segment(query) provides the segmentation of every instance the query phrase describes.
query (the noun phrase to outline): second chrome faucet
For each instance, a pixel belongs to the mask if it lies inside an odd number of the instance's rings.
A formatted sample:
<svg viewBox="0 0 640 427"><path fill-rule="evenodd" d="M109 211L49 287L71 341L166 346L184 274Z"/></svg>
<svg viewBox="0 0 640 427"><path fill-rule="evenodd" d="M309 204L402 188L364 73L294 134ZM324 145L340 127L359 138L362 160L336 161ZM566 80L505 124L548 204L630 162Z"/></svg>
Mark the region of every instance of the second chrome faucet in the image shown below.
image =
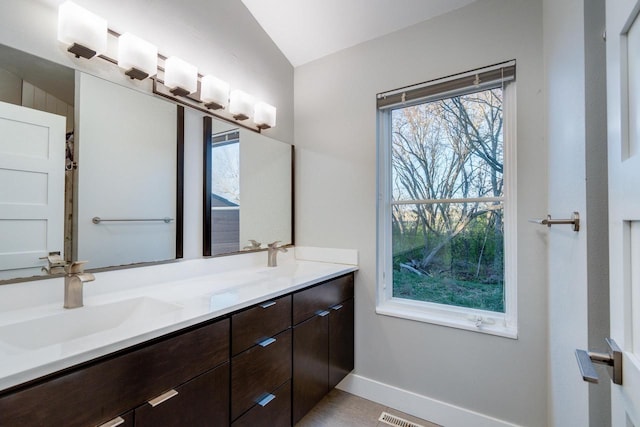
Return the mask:
<svg viewBox="0 0 640 427"><path fill-rule="evenodd" d="M268 244L268 267L276 267L277 265L277 256L278 252L287 252L286 248L282 246L277 245L281 242L279 241L275 241L275 242Z"/></svg>

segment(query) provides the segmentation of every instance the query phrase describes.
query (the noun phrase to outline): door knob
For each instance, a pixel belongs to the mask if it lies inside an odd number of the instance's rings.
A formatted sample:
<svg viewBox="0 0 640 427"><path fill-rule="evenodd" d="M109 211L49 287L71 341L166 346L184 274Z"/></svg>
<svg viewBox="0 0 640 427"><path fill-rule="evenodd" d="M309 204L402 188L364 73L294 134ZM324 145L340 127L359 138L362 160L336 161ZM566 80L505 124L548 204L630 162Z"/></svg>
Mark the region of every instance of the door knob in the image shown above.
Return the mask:
<svg viewBox="0 0 640 427"><path fill-rule="evenodd" d="M594 383L598 383L599 379L593 363L601 364L613 367L611 376L614 384L622 385L622 352L614 340L610 338L605 338L609 348L609 353L602 353L590 352L578 349L575 352L580 371L584 381Z"/></svg>

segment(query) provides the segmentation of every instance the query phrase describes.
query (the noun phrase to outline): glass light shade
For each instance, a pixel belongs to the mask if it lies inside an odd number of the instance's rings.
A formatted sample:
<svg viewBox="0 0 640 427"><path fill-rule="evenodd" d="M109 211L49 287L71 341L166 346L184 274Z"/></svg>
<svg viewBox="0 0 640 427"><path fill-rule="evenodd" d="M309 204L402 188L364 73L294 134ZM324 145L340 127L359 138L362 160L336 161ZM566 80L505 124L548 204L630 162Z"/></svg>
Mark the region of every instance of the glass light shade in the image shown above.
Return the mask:
<svg viewBox="0 0 640 427"><path fill-rule="evenodd" d="M264 102L259 102L255 104L254 111L254 121L258 127L264 129L268 128L275 127L276 123L276 107L273 106Z"/></svg>
<svg viewBox="0 0 640 427"><path fill-rule="evenodd" d="M229 112L238 120L244 120L249 118L253 113L253 107L254 101L252 96L241 90L233 90L230 95L229 108Z"/></svg>
<svg viewBox="0 0 640 427"><path fill-rule="evenodd" d="M95 52L95 54L100 54L106 51L107 45L107 21L100 17L70 1L67 1L59 6L58 21L58 40L66 44L71 45L76 44ZM80 56L88 56L80 54Z"/></svg>
<svg viewBox="0 0 640 427"><path fill-rule="evenodd" d="M220 108L225 108L228 104L230 87L228 83L208 74L201 79L201 100L207 105L211 104Z"/></svg>
<svg viewBox="0 0 640 427"><path fill-rule="evenodd" d="M153 76L157 73L157 68L158 48L154 45L130 33L126 32L118 38L118 65L122 68L128 70L135 69L147 74L147 78Z"/></svg>
<svg viewBox="0 0 640 427"><path fill-rule="evenodd" d="M184 90L188 94L193 93L197 91L198 77L197 67L190 64L177 57L171 56L165 62L164 85L174 90L179 89Z"/></svg>

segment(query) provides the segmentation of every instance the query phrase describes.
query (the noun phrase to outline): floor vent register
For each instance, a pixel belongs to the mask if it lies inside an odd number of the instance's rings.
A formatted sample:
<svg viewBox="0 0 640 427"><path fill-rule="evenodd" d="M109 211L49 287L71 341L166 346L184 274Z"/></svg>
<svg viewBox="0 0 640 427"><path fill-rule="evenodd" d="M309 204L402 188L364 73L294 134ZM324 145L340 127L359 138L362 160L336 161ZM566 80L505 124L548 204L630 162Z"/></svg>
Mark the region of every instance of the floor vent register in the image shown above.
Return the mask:
<svg viewBox="0 0 640 427"><path fill-rule="evenodd" d="M417 424L396 416L390 414L386 412L382 412L379 418L379 422L380 421L391 426L402 427L424 427L423 425Z"/></svg>

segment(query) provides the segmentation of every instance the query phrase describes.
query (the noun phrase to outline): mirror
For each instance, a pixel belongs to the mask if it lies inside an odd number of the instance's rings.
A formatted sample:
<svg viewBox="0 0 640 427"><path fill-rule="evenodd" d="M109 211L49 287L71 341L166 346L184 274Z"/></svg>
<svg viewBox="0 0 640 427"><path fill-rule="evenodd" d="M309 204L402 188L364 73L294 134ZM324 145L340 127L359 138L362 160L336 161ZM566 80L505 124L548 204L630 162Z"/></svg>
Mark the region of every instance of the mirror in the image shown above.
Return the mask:
<svg viewBox="0 0 640 427"><path fill-rule="evenodd" d="M0 283L47 275L42 269L48 263L40 258L58 249L67 260L90 260L89 268L100 268L170 260L182 257L182 217L183 165L181 161L184 142L184 108L170 101L63 66L0 44L0 104L38 115L35 110L48 111L53 123L34 127L40 130L63 126L56 133L63 138L34 145L36 132L25 132L25 128L13 129L16 138L8 138L5 125L0 144ZM209 126L208 136L236 130L239 203L234 244L215 251L217 255L241 252L253 238L264 245L278 239L283 244L294 244L292 186L292 146L230 123L207 116L203 122ZM8 140L31 141L22 145L32 150L26 157L32 156L39 149L48 150L54 142L62 146L55 170L61 170L57 185L49 185L41 173L26 175L5 163L12 149L6 145ZM211 186L209 186L205 212L203 256L211 255L213 233L211 225ZM34 220L33 205L42 204L42 200L53 201L59 214ZM161 221L101 221L114 219L157 219ZM37 195L30 199L25 196L25 188L33 188ZM56 187L58 196L51 196L42 189ZM96 150L90 149L88 140L100 140ZM149 250L149 245L163 247L159 254ZM16 204L24 204L25 213L16 212ZM162 195L162 201L149 199L150 195Z"/></svg>
<svg viewBox="0 0 640 427"><path fill-rule="evenodd" d="M87 269L171 260L182 256L182 235L176 231L181 225L181 212L178 207L182 194L182 178L178 161L184 140L177 127L184 109L164 99L127 87L0 45L0 131L4 135L0 144L0 232L3 236L0 246L0 280L23 278L61 272L60 268L44 271L48 264L42 257L59 250L62 260L88 260Z"/></svg>
<svg viewBox="0 0 640 427"><path fill-rule="evenodd" d="M219 256L246 250L264 249L269 242L280 241L280 245L293 244L293 146L236 126L206 117L204 121L204 191L205 199L204 203L203 252L205 256Z"/></svg>

